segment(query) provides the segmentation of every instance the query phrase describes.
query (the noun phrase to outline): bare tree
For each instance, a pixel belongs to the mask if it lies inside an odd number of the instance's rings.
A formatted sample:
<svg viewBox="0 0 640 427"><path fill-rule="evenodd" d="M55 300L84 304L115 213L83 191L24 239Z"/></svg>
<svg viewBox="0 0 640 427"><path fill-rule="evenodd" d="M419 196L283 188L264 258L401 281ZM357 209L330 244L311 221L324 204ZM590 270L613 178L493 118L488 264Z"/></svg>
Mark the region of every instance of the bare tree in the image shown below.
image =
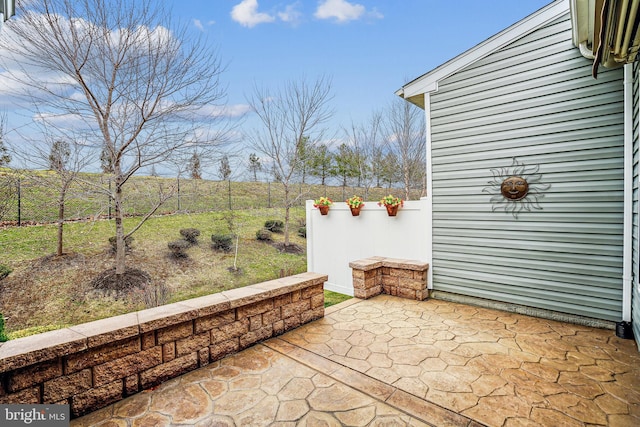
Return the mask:
<svg viewBox="0 0 640 427"><path fill-rule="evenodd" d="M345 132L351 144L353 155L354 166L357 170L357 187L365 187L365 198L369 190L373 185L374 181L375 159L383 149L385 142L383 138L381 126L383 117L381 112L374 112L367 122L359 125L352 123L350 129L346 129Z"/></svg>
<svg viewBox="0 0 640 427"><path fill-rule="evenodd" d="M422 180L418 174L426 168L426 148L424 114L422 110L399 98L393 101L386 116L385 122L387 138L390 148L397 156L399 162L405 194L405 199L409 200L411 187Z"/></svg>
<svg viewBox="0 0 640 427"><path fill-rule="evenodd" d="M202 170L201 164L200 157L195 150L189 161L187 166L191 179L202 179Z"/></svg>
<svg viewBox="0 0 640 427"><path fill-rule="evenodd" d="M190 36L186 26L173 26L171 20L172 12L163 9L163 2L147 0L35 0L29 3L20 18L9 22L1 35L0 46L12 54L14 62L4 68L12 70L12 78L25 85L27 96L48 114L75 120L75 128L82 127L86 133L86 138L97 150L104 149L113 171L111 176L116 234L116 260L115 277L121 277L125 272L125 239L130 236L155 212L166 197L159 197L156 205L142 216L142 220L125 232L123 220L125 214L124 195L129 178L139 170L167 160L175 151L186 150L191 152L198 143L210 147L220 142L220 131L206 126L210 123L219 123L218 109L211 108L225 96L218 79L222 69L217 53L207 46L202 39Z"/></svg>
<svg viewBox="0 0 640 427"><path fill-rule="evenodd" d="M48 159L49 163L49 169L55 171L60 170L64 170L71 154L70 149L69 143L63 140L57 140L53 142Z"/></svg>
<svg viewBox="0 0 640 427"><path fill-rule="evenodd" d="M8 166L11 161L11 157L5 144L5 134L7 131L7 117L6 112L0 112L0 167Z"/></svg>
<svg viewBox="0 0 640 427"><path fill-rule="evenodd" d="M111 174L115 171L113 169L112 157L109 153L109 150L105 147L104 146L101 150L100 160L101 168L102 172L106 174Z"/></svg>
<svg viewBox="0 0 640 427"><path fill-rule="evenodd" d="M89 188L89 180L81 178L81 174L95 159L94 150L87 150L78 137L67 131L63 135L51 124L43 121L38 124L41 130L38 137L12 146L12 153L17 161L24 167L29 166L50 171L36 174L30 174L30 179L34 180L43 188L51 190L57 209L57 235L56 256L64 256L64 226L67 220L67 205L70 199L84 197Z"/></svg>
<svg viewBox="0 0 640 427"><path fill-rule="evenodd" d="M11 210L12 206L15 206L19 184L18 179L13 173L8 173L0 169L0 221L5 219L5 217ZM6 112L0 112L0 168L8 167L11 161L11 157L6 143L5 145L5 137L7 130L7 117Z"/></svg>
<svg viewBox="0 0 640 427"><path fill-rule="evenodd" d="M260 159L255 153L251 153L249 156L249 170L253 177L253 181L257 182L258 181L257 176L258 171L262 171L262 165L260 161Z"/></svg>
<svg viewBox="0 0 640 427"><path fill-rule="evenodd" d="M55 140L51 146L51 152L49 159L50 169L54 171L57 177L58 200L57 243L56 256L62 256L64 252L63 238L64 232L63 230L65 221L65 209L69 190L81 171L86 165L88 158L82 154L81 146L75 141L69 143L65 141Z"/></svg>
<svg viewBox="0 0 640 427"><path fill-rule="evenodd" d="M253 96L247 101L262 123L262 128L250 135L252 146L269 160L272 165L274 177L283 184L284 192L285 221L284 240L285 251L290 245L289 230L290 209L302 194L292 197L291 187L295 173L299 171L303 160L300 147L304 142L311 148L324 134L323 124L332 116L328 103L332 99L331 82L327 77L320 77L311 83L305 78L295 81L290 81L277 90L271 91L255 87Z"/></svg>
<svg viewBox="0 0 640 427"><path fill-rule="evenodd" d="M0 221L4 221L8 219L7 216L17 204L17 198L19 182L19 179L16 174L0 171Z"/></svg>
<svg viewBox="0 0 640 427"><path fill-rule="evenodd" d="M221 180L226 181L230 179L232 172L229 157L225 155L220 159L219 164L218 173L221 179Z"/></svg>

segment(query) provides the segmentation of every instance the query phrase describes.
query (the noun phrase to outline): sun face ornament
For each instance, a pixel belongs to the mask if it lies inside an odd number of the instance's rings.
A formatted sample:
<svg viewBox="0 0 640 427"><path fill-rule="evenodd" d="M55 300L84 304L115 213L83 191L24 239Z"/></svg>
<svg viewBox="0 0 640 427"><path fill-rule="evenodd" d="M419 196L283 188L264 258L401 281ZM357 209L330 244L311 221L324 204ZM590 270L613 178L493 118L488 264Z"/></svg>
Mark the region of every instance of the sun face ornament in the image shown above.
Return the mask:
<svg viewBox="0 0 640 427"><path fill-rule="evenodd" d="M520 200L527 196L529 188L528 183L526 179L519 176L510 176L503 181L501 185L501 193L504 198L510 200L515 201Z"/></svg>
<svg viewBox="0 0 640 427"><path fill-rule="evenodd" d="M501 168L490 168L494 179L488 182L489 186L485 187L482 191L491 194L492 211L499 209L504 208L505 212L510 213L517 219L519 213L524 210L529 211L533 209L542 210L542 208L539 204L539 199L543 197L542 192L548 190L552 185L541 183L542 175L539 171L539 165L531 166L526 166L514 157L511 167Z"/></svg>

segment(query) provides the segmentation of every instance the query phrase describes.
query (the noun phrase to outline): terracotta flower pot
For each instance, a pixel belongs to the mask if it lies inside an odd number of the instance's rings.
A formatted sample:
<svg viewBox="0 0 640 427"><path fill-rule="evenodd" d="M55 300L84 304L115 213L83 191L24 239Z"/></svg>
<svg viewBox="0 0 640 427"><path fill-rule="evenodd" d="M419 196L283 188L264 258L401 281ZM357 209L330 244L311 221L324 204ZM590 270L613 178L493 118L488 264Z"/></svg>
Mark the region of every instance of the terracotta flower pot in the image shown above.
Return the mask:
<svg viewBox="0 0 640 427"><path fill-rule="evenodd" d="M385 205L388 215L389 216L396 216L399 208L399 205L392 206L390 205Z"/></svg>
<svg viewBox="0 0 640 427"><path fill-rule="evenodd" d="M326 206L322 205L317 208L320 210L321 215L327 215L329 211L329 206Z"/></svg>
<svg viewBox="0 0 640 427"><path fill-rule="evenodd" d="M361 207L359 206L357 207L350 207L350 209L353 217L354 216L359 216L360 214Z"/></svg>

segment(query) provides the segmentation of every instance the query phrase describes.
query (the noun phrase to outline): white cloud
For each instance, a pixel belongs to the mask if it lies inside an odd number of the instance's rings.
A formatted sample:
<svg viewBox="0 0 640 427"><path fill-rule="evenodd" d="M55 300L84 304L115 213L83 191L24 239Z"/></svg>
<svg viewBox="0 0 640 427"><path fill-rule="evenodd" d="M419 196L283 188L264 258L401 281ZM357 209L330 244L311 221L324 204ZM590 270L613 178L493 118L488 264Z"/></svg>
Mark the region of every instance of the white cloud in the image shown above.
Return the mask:
<svg viewBox="0 0 640 427"><path fill-rule="evenodd" d="M42 112L33 114L33 119L35 122L39 122L43 125L53 127L50 131L57 129L63 129L67 131L71 129L82 130L88 128L85 117L77 114L67 113L56 113L58 114Z"/></svg>
<svg viewBox="0 0 640 427"><path fill-rule="evenodd" d="M374 10L367 12L366 8L360 4L350 2L346 0L323 0L318 6L314 16L319 19L333 19L339 22L346 22L359 19L365 17L369 17L379 19L384 16L376 10Z"/></svg>
<svg viewBox="0 0 640 427"><path fill-rule="evenodd" d="M205 23L204 25L201 20L197 19L193 19L193 23L195 27L199 30L204 32L205 30L205 26L210 26L215 24L215 21L212 20Z"/></svg>
<svg viewBox="0 0 640 427"><path fill-rule="evenodd" d="M344 22L358 19L367 11L363 5L350 3L345 0L326 0L318 6L315 14L316 18L323 19L335 19L340 22Z"/></svg>
<svg viewBox="0 0 640 427"><path fill-rule="evenodd" d="M281 12L278 12L278 18L284 22L290 23L295 25L299 23L301 19L301 13L298 9L299 5L299 2L297 2L286 6L285 10Z"/></svg>
<svg viewBox="0 0 640 427"><path fill-rule="evenodd" d="M210 105L200 108L197 112L201 117L212 118L210 117L225 118L238 118L243 116L250 111L250 106L247 104L233 104L231 105Z"/></svg>
<svg viewBox="0 0 640 427"><path fill-rule="evenodd" d="M232 8L231 15L232 19L244 26L251 28L258 24L271 22L275 21L275 17L266 13L258 12L258 0L244 0Z"/></svg>
<svg viewBox="0 0 640 427"><path fill-rule="evenodd" d="M236 118L241 117L249 112L252 108L247 104L235 104L231 105L227 105L220 107L215 115L230 118Z"/></svg>
<svg viewBox="0 0 640 427"><path fill-rule="evenodd" d="M378 10L374 8L374 9L368 12L368 16L371 18L376 19L383 19L384 17L385 16L381 13L377 11Z"/></svg>

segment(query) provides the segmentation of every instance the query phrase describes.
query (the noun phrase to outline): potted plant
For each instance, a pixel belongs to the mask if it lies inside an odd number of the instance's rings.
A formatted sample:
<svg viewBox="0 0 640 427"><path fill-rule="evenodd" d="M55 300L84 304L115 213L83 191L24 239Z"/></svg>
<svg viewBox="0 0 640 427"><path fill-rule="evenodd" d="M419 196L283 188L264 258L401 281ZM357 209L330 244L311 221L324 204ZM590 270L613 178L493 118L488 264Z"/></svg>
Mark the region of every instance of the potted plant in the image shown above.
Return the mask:
<svg viewBox="0 0 640 427"><path fill-rule="evenodd" d="M399 208L403 206L403 200L390 194L390 195L383 197L378 203L379 207L384 205L386 209L389 216L396 216Z"/></svg>
<svg viewBox="0 0 640 427"><path fill-rule="evenodd" d="M333 203L333 202L330 198L326 197L320 197L319 199L315 200L314 201L314 207L319 209L322 216L323 215L327 215L330 207Z"/></svg>
<svg viewBox="0 0 640 427"><path fill-rule="evenodd" d="M352 214L352 216L359 216L361 208L364 206L364 202L362 198L362 197L354 195L355 196L353 196L346 200L347 205L349 206Z"/></svg>

